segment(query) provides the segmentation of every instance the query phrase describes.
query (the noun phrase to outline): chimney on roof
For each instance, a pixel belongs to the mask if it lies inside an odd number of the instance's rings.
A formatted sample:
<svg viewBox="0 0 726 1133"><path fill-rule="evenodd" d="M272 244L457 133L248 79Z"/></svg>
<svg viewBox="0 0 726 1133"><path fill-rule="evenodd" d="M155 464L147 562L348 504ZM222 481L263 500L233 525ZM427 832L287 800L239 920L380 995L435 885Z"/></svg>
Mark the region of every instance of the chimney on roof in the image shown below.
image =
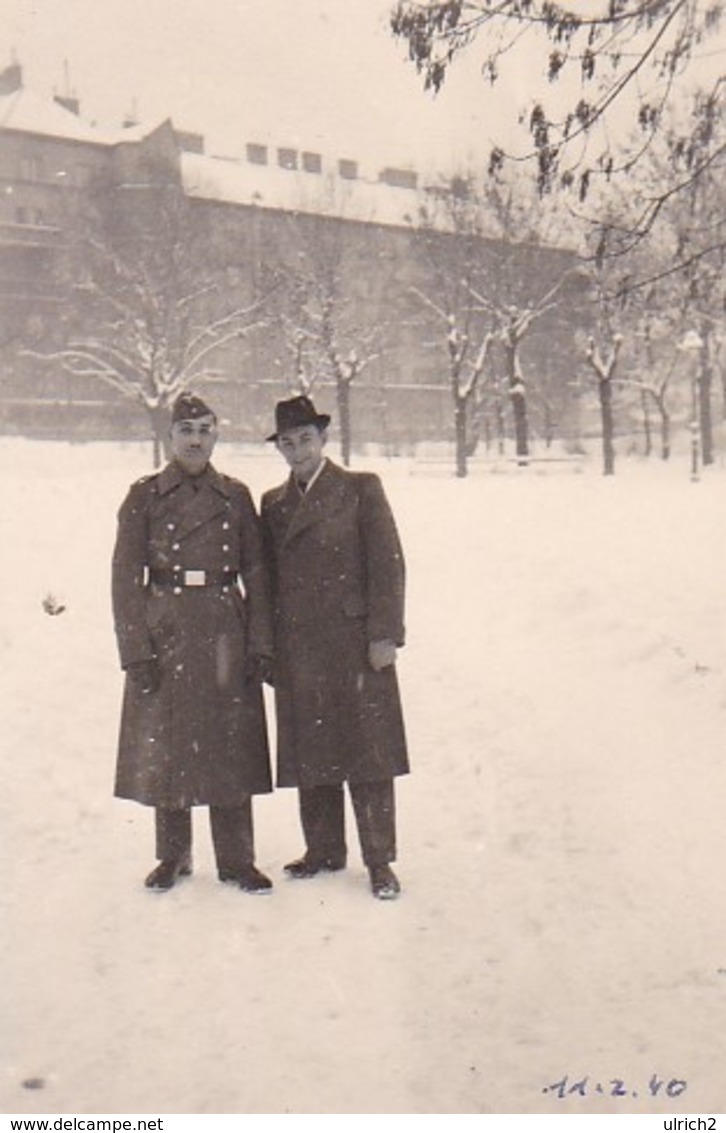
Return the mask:
<svg viewBox="0 0 726 1133"><path fill-rule="evenodd" d="M64 82L63 83L63 94L60 95L54 92L54 101L65 109L77 116L80 114L80 104L78 99L75 94L71 89L70 82L70 74L68 60L65 59L63 65Z"/></svg>
<svg viewBox="0 0 726 1133"><path fill-rule="evenodd" d="M54 94L54 102L61 106L72 113L77 116L80 114L80 103L78 98L73 95L62 95Z"/></svg>
<svg viewBox="0 0 726 1133"><path fill-rule="evenodd" d="M19 63L14 61L0 73L0 95L6 95L11 94L18 90L22 89L22 69Z"/></svg>
<svg viewBox="0 0 726 1133"><path fill-rule="evenodd" d="M205 150L205 145L204 136L199 133L176 129L174 132L180 151L199 154L204 154Z"/></svg>
<svg viewBox="0 0 726 1133"><path fill-rule="evenodd" d="M139 119L136 99L134 98L130 109L126 112L122 121L122 128L125 129L131 128L139 125Z"/></svg>

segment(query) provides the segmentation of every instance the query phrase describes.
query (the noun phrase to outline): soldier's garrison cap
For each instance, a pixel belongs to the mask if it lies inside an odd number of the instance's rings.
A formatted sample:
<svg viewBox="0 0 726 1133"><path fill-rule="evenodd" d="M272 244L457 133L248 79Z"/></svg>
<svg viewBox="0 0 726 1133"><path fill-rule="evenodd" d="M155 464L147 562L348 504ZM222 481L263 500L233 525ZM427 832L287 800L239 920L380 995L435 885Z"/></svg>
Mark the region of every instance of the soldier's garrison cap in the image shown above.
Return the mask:
<svg viewBox="0 0 726 1133"><path fill-rule="evenodd" d="M172 424L185 420L194 420L206 416L212 416L216 419L216 415L203 399L195 394L187 391L180 394L174 402L172 410Z"/></svg>

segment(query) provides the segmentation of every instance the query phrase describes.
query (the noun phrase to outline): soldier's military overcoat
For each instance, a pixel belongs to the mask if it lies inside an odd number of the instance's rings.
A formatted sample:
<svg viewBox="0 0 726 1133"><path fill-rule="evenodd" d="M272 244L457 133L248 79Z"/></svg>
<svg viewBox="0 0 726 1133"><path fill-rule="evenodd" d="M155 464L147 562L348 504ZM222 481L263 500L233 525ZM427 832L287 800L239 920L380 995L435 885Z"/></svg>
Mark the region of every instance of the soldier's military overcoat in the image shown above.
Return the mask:
<svg viewBox="0 0 726 1133"><path fill-rule="evenodd" d="M367 659L370 641L389 639L401 646L404 642L404 558L394 519L377 475L348 472L328 460L311 488L303 496L292 475L284 485L263 495L261 514L273 596L276 654L275 698L277 721L278 785L310 787L347 781L364 782L387 779L408 772L407 748L395 665L374 672Z"/></svg>
<svg viewBox="0 0 726 1133"><path fill-rule="evenodd" d="M134 483L120 509L113 563L113 603L115 626L122 666L157 657L161 672L161 688L146 694L127 675L121 722L115 792L117 796L160 807L176 809L196 805L237 806L250 794L270 791L271 780L262 691L258 681L250 679L250 660L255 654L272 655L270 613L258 518L247 486L208 467L202 476L191 480L174 461L161 472ZM174 585L204 578L212 585Z"/></svg>

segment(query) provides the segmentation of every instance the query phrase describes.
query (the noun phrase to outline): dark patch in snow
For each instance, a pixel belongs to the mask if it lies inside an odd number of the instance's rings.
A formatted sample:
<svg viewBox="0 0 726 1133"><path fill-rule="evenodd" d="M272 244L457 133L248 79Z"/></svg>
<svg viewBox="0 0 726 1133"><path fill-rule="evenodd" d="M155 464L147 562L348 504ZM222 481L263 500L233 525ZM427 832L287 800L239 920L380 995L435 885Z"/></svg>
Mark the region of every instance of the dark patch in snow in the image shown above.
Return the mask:
<svg viewBox="0 0 726 1133"><path fill-rule="evenodd" d="M42 600L42 607L45 612L52 616L58 615L65 611L66 607L56 596L49 592Z"/></svg>

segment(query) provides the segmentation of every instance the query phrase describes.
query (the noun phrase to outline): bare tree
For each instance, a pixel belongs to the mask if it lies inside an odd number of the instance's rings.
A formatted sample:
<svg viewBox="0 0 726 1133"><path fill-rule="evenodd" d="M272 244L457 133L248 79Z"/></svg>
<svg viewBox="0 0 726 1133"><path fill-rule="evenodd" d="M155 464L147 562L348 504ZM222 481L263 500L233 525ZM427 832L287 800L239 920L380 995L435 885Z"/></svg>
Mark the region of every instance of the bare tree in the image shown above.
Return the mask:
<svg viewBox="0 0 726 1133"><path fill-rule="evenodd" d="M596 376L601 416L603 459L603 475L613 475L615 470L613 395L614 381L618 359L623 340L621 334L615 334L607 348L607 356L597 346L593 336L589 337L586 359Z"/></svg>
<svg viewBox="0 0 726 1133"><path fill-rule="evenodd" d="M158 467L167 436L171 404L179 393L220 374L219 363L230 359L229 348L265 323L264 297L242 297L225 283L221 263L215 264L212 249L179 185L151 183L128 199L123 189L105 189L97 195L96 208L76 231L65 318L66 340L62 346L41 356L49 363L59 364L75 377L102 382L142 408L150 419L154 465Z"/></svg>
<svg viewBox="0 0 726 1133"><path fill-rule="evenodd" d="M527 387L521 361L520 346L533 324L557 306L556 296L572 273L566 273L533 305L501 305L495 300L472 289L471 293L484 309L494 315L496 330L493 336L501 345L503 351L505 382L511 402L514 422L516 454L519 465L526 465L529 457L529 431L527 411Z"/></svg>
<svg viewBox="0 0 726 1133"><path fill-rule="evenodd" d="M326 376L335 384L341 457L345 467L350 465L353 434L351 387L365 369L379 354L379 344L385 329L379 320L368 322L360 300L355 298L354 269L343 226L312 217L299 217L288 226L289 243L295 250L295 261L286 263L288 304L282 319L287 350L293 361L293 374L289 385L298 392L309 393L320 376Z"/></svg>
<svg viewBox="0 0 726 1133"><path fill-rule="evenodd" d="M645 374L635 383L641 393L643 401L644 418L647 414L647 406L651 400L658 412L660 421L661 458L665 461L669 460L671 453L671 416L667 398L673 374L676 355L672 352L672 360L663 373L659 376L653 341L652 317L648 314L643 332L645 352ZM650 455L650 435L648 431L646 445L646 455Z"/></svg>
<svg viewBox="0 0 726 1133"><path fill-rule="evenodd" d="M456 476L463 477L467 475L467 458L476 448L476 425L473 410L492 341L489 315L475 297L476 285L483 285L487 257L483 231L484 215L481 201L470 178L458 175L450 184L442 186L421 209L414 245L422 286L411 286L408 291L419 302L421 313L420 323L423 329L431 325L431 314L437 337L431 345L435 348L445 347L447 363L447 382L453 401Z"/></svg>
<svg viewBox="0 0 726 1133"><path fill-rule="evenodd" d="M444 329L449 365L449 384L454 406L454 422L457 477L465 477L467 473L467 457L470 450L468 431L469 407L482 374L493 336L491 332L480 333L476 340L472 340L470 319L471 309L465 306L460 312L447 311L431 298L416 288L411 288L412 293L431 311L437 316Z"/></svg>
<svg viewBox="0 0 726 1133"><path fill-rule="evenodd" d="M688 193L675 194L662 208L658 241L641 242L634 236L633 211L640 207L640 181L635 174L629 192L613 187L598 231L592 229L586 258L592 266L593 291L601 318L607 323L613 316L628 339L631 357L642 356L636 372L621 376L619 385L639 391L644 407L655 405L660 416L662 456L670 455L671 412L667 401L686 381L695 383L695 397L689 398L695 407L700 449L705 464L713 460L714 441L712 404L718 352L717 345L724 323L726 247L718 248L718 235L723 226L726 191L713 170L692 184ZM666 176L669 164L655 149L648 158L657 175ZM680 348L685 339L698 344L688 364ZM708 254L699 254L705 249L704 236L713 236Z"/></svg>

